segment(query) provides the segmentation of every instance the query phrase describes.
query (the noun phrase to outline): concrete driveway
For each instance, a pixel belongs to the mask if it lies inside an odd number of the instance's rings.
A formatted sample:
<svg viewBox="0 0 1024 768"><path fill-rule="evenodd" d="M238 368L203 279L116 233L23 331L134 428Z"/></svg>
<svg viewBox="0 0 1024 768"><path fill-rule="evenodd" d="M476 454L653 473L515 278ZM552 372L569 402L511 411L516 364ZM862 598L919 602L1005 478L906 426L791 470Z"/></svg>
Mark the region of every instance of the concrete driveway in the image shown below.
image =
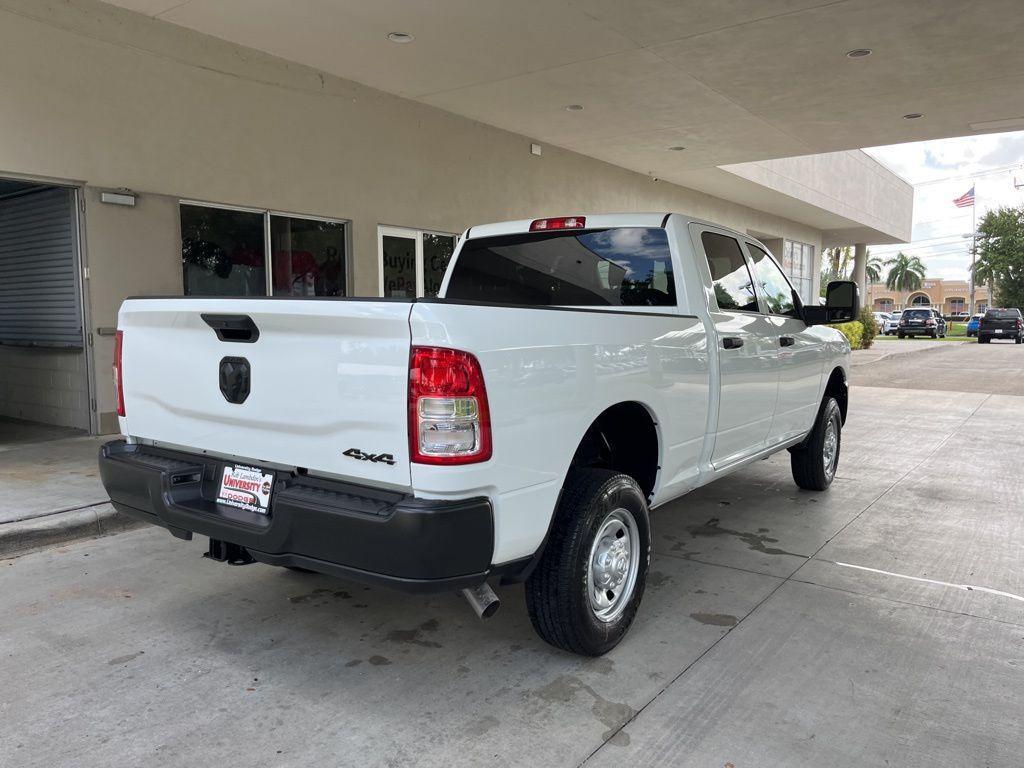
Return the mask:
<svg viewBox="0 0 1024 768"><path fill-rule="evenodd" d="M479 622L458 596L411 597L260 565L231 567L202 560L203 542L181 543L161 530L143 529L0 561L0 739L7 764L21 766L197 765L476 766L635 765L710 766L1019 765L1024 743L1019 721L1024 708L1024 519L1022 479L1024 396L860 386L854 388L838 478L828 493L798 492L783 453L655 512L656 558L639 619L625 642L602 659L582 659L552 650L533 636L518 587L502 590L503 607L491 621ZM985 360L1021 379L1024 357L1019 347L987 345ZM946 350L906 356L927 364Z"/></svg>

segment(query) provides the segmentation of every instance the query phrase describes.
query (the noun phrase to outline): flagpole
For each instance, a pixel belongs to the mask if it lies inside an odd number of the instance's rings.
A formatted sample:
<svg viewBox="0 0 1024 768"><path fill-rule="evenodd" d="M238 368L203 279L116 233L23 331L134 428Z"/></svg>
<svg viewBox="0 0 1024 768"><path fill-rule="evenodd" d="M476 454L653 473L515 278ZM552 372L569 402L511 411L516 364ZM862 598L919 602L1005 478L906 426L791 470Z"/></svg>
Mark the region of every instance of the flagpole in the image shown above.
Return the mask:
<svg viewBox="0 0 1024 768"><path fill-rule="evenodd" d="M970 281L970 313L972 317L976 312L976 307L975 294L976 288L975 271L976 249L976 219L977 201L976 182L974 188L974 199L972 202L972 255Z"/></svg>

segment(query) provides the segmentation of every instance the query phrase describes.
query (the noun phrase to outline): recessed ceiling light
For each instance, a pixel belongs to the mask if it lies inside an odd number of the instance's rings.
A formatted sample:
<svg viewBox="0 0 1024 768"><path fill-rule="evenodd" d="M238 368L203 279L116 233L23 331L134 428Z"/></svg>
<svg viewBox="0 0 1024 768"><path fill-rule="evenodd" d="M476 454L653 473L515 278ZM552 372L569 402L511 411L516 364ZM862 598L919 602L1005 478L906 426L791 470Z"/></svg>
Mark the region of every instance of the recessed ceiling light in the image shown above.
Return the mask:
<svg viewBox="0 0 1024 768"><path fill-rule="evenodd" d="M412 42L415 38L412 34L401 32L392 32L387 35L387 39L392 42L403 44Z"/></svg>
<svg viewBox="0 0 1024 768"><path fill-rule="evenodd" d="M853 59L863 58L871 55L873 51L871 49L863 48L849 50L846 54L847 57Z"/></svg>
<svg viewBox="0 0 1024 768"><path fill-rule="evenodd" d="M919 119L923 117L923 113L910 113L903 115L903 119L908 120L914 120Z"/></svg>
<svg viewBox="0 0 1024 768"><path fill-rule="evenodd" d="M569 104L564 108L568 111L581 111L585 109L584 105L578 104Z"/></svg>
<svg viewBox="0 0 1024 768"><path fill-rule="evenodd" d="M685 146L670 146L668 151L681 151L685 150Z"/></svg>

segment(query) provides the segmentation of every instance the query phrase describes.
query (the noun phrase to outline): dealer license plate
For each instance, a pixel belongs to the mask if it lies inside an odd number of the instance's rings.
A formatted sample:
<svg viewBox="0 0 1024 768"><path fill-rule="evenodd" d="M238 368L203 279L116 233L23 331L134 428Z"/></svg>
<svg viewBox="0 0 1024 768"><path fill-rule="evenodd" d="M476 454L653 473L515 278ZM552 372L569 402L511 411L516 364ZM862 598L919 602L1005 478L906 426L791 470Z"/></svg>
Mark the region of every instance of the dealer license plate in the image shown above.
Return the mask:
<svg viewBox="0 0 1024 768"><path fill-rule="evenodd" d="M995 329L994 332L998 334L1001 334L1003 331L1003 329Z"/></svg>
<svg viewBox="0 0 1024 768"><path fill-rule="evenodd" d="M267 514L273 485L273 473L265 472L259 468L249 465L224 465L217 501L220 503L258 513Z"/></svg>

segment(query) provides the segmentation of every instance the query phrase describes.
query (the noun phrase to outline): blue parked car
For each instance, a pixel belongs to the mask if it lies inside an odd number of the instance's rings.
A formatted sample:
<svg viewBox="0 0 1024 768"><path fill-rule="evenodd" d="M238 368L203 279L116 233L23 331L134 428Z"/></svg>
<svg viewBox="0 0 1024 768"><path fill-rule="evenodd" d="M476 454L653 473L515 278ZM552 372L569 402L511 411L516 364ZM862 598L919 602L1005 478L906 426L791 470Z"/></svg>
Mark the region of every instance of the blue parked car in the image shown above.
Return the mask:
<svg viewBox="0 0 1024 768"><path fill-rule="evenodd" d="M967 323L966 332L966 337L977 337L980 321L984 314L974 314Z"/></svg>

